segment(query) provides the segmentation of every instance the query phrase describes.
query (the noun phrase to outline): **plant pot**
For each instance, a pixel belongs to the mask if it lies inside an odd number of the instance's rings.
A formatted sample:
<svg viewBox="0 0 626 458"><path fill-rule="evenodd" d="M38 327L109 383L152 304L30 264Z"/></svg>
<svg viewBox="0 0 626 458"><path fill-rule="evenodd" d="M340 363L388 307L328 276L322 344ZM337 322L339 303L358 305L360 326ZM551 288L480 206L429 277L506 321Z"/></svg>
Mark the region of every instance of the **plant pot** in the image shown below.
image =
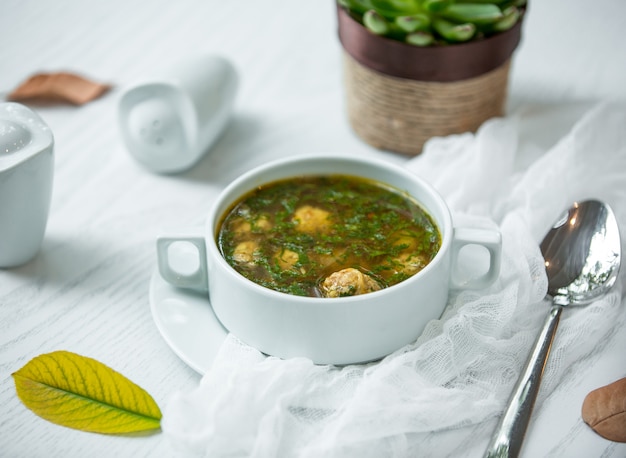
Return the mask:
<svg viewBox="0 0 626 458"><path fill-rule="evenodd" d="M425 47L417 47L371 33L342 8L337 6L339 39L343 47L344 77L348 118L353 129L364 141L377 148L409 155L418 155L427 139L434 137L476 131L481 124L490 118L503 115L506 101L511 57L521 38L521 18L511 29L484 39L459 44Z"/></svg>

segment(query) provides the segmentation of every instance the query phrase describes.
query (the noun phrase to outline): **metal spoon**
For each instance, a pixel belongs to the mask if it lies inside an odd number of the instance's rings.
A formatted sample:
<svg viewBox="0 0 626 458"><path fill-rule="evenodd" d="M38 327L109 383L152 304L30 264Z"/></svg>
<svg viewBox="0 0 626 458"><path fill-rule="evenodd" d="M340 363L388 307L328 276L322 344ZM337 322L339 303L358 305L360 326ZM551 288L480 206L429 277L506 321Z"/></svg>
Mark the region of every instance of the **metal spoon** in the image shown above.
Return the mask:
<svg viewBox="0 0 626 458"><path fill-rule="evenodd" d="M567 306L585 305L603 295L614 285L620 267L621 245L618 226L613 212L609 206L599 201L591 200L574 204L555 224L541 243L541 249L545 262L548 279L548 297L552 297L552 306L525 368L509 401L508 407L501 419L484 457L515 457L519 454L539 388L541 379L563 308Z"/></svg>

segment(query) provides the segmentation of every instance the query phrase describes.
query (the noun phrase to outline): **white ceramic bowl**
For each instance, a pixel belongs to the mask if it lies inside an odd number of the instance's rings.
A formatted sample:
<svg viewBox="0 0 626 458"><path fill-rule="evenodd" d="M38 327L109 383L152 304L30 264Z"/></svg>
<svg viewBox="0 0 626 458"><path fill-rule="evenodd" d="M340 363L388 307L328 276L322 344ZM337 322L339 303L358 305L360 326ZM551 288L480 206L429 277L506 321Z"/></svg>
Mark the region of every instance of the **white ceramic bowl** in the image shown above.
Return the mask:
<svg viewBox="0 0 626 458"><path fill-rule="evenodd" d="M157 241L159 269L163 278L176 286L206 291L215 314L226 328L244 342L267 354L283 358L306 357L319 364L347 364L376 360L416 340L429 321L440 317L447 302L449 289L460 287L480 288L489 285L499 274L501 240L498 231L480 229L454 230L449 210L442 198L431 186L401 167L378 160L332 155L311 155L272 162L244 174L224 189L212 207L203 232L160 237ZM240 197L261 184L296 176L321 174L346 174L369 178L386 183L413 196L433 218L442 235L441 248L433 260L421 271L405 281L379 291L352 297L324 298L294 296L263 287L247 279L230 266L221 255L216 242L216 235L220 218ZM490 252L490 268L484 275L465 285L456 284L452 274L459 250L467 244L483 245ZM169 255L172 244L179 241L189 242L197 248L199 263L196 272L179 272L174 269Z"/></svg>

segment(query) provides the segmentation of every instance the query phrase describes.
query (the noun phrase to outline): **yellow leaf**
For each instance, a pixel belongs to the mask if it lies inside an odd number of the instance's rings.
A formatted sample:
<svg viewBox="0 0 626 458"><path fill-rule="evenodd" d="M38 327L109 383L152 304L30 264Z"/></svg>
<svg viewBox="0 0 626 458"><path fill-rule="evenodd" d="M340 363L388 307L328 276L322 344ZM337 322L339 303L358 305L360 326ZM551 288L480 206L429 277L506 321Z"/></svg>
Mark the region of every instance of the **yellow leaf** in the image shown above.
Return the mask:
<svg viewBox="0 0 626 458"><path fill-rule="evenodd" d="M143 389L119 373L96 360L65 351L57 351L35 357L13 375L18 396L24 404L36 414L47 420L60 425L85 431L109 434L127 433L151 430L160 428L161 411L151 396Z"/></svg>

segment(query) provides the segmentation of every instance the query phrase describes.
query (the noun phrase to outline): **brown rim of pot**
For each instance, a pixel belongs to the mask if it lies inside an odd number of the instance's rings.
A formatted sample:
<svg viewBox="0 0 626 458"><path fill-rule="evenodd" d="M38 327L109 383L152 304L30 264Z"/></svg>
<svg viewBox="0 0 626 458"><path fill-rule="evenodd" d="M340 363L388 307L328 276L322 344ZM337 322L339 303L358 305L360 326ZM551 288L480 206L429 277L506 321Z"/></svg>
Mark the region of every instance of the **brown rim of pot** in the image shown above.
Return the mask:
<svg viewBox="0 0 626 458"><path fill-rule="evenodd" d="M509 59L520 42L522 21L525 11L515 25L507 31L493 35L487 38L464 43L442 46L419 47L376 35L370 32L350 15L345 9L337 4L339 39L345 51L361 64L373 70L392 76L423 81L451 82L476 77L497 68Z"/></svg>

